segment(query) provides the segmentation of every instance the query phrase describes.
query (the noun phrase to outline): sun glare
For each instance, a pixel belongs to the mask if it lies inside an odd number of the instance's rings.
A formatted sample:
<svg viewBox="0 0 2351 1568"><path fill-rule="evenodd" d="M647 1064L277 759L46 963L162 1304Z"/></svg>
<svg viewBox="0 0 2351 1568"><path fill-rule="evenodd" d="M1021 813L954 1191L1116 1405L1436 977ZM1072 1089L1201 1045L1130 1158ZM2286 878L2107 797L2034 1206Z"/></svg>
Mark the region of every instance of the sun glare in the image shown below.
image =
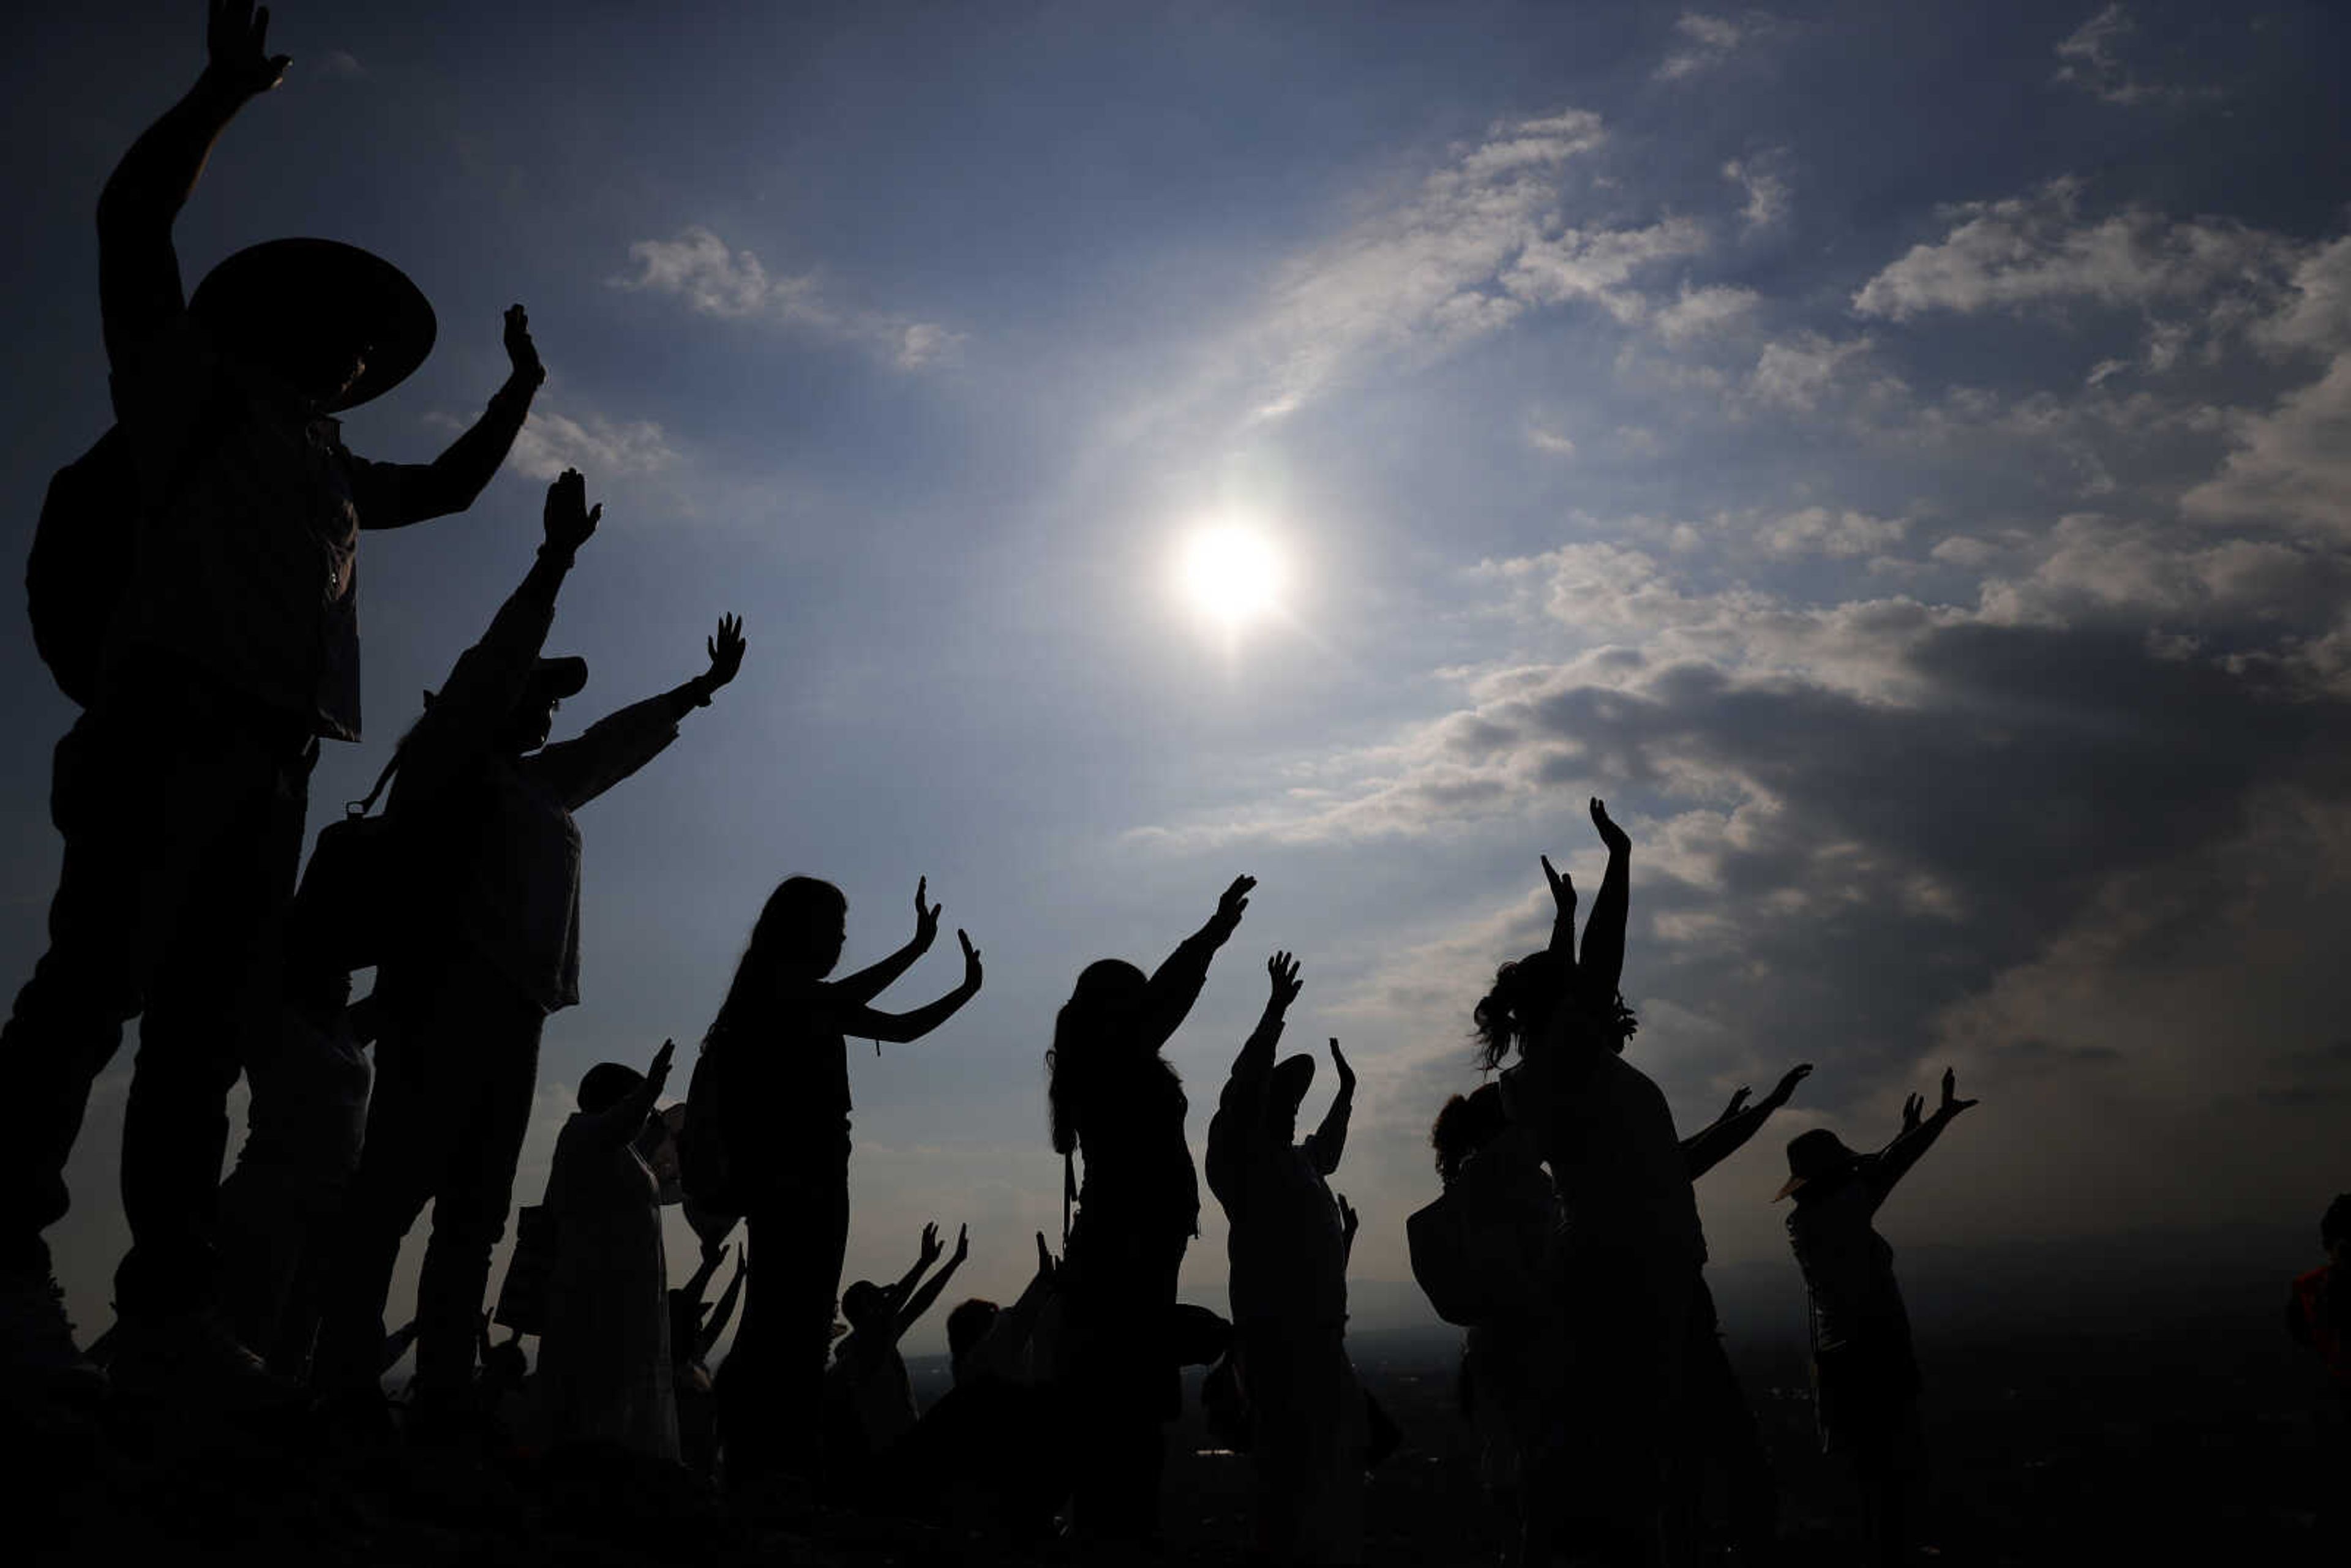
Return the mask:
<svg viewBox="0 0 2351 1568"><path fill-rule="evenodd" d="M1231 629L1256 620L1278 608L1284 581L1283 561L1272 541L1259 530L1239 525L1221 524L1202 528L1186 541L1181 563L1181 582L1186 596L1200 612Z"/></svg>

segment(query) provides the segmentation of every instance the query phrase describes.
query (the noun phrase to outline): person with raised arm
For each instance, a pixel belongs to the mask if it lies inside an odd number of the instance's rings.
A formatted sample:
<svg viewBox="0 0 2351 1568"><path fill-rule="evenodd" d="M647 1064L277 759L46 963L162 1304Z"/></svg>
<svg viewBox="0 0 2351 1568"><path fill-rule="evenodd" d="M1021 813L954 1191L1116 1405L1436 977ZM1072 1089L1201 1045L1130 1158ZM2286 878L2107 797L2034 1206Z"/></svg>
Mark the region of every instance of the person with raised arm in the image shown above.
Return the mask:
<svg viewBox="0 0 2351 1568"><path fill-rule="evenodd" d="M927 878L917 879L914 935L905 945L862 971L831 979L846 944L847 899L833 883L795 875L778 884L762 908L724 1001L704 1040L688 1118L689 1135L708 1096L735 1193L761 1266L747 1288L735 1346L716 1378L727 1484L739 1487L779 1469L810 1477L819 1469L824 1435L819 1419L833 1315L849 1231L850 1091L847 1039L904 1043L926 1038L977 995L984 979L979 952L958 929L964 976L956 987L912 1011L891 1014L870 1005L934 945L943 905L927 901Z"/></svg>
<svg viewBox="0 0 2351 1568"><path fill-rule="evenodd" d="M52 484L26 575L37 646L83 712L55 752L51 810L67 847L48 919L49 944L0 1033L0 1061L16 1092L18 1134L0 1144L0 1399L93 1393L101 1385L64 1318L42 1233L68 1210L63 1171L81 1128L91 1083L118 1051L125 1021L144 1015L124 1122L120 1186L132 1244L116 1276L112 1375L124 1385L209 1399L226 1383L259 1385L261 1364L221 1322L212 1237L229 1094L247 1047L239 1002L250 976L267 969L301 853L308 781L321 739L356 741L360 731L356 556L360 534L465 509L501 465L544 375L519 306L507 315L511 375L479 421L430 465L369 463L345 448L335 415L389 392L423 361L436 330L430 304L397 267L358 248L319 239L278 239L229 256L186 297L172 231L216 141L243 106L278 86L291 60L267 49L267 15L245 0L212 0L205 66L190 90L135 141L110 178L98 204L99 294L116 426Z"/></svg>
<svg viewBox="0 0 2351 1568"><path fill-rule="evenodd" d="M1658 1554L1669 1413L1677 1396L1698 1274L1707 1254L1687 1165L1664 1094L1622 1054L1637 1024L1619 992L1629 906L1630 839L1594 797L1589 811L1609 857L1579 959L1570 967L1575 894L1571 880L1543 862L1556 913L1549 948L1499 971L1495 988L1475 1011L1485 1065L1499 1067L1515 1048L1520 1061L1501 1074L1504 1101L1512 1120L1525 1127L1552 1174L1566 1216L1560 1274L1567 1382L1578 1390L1574 1409L1556 1412L1529 1458L1526 1562L1541 1562L1556 1545L1609 1563L1646 1563Z"/></svg>
<svg viewBox="0 0 2351 1568"><path fill-rule="evenodd" d="M567 470L549 486L537 559L476 643L463 653L400 746L386 815L403 837L402 926L380 965L374 998L383 1016L363 1149L350 1187L321 1326L316 1379L329 1395L350 1394L361 1415L381 1395L361 1347L376 1340L401 1242L429 1202L434 1215L418 1292L419 1343L413 1408L420 1424L465 1416L491 1251L503 1233L537 1084L538 1046L546 1018L579 1000L581 838L573 813L645 766L677 739L682 721L737 675L747 646L738 619L726 615L705 643L708 668L667 691L613 712L569 741L547 742L559 702L581 691L589 674L584 659L542 657L560 586L600 521L578 472Z"/></svg>
<svg viewBox="0 0 2351 1568"><path fill-rule="evenodd" d="M1058 1375L1071 1393L1073 1418L1086 1437L1074 1456L1072 1528L1092 1541L1134 1543L1156 1538L1165 1424L1180 1412L1181 1393L1175 1297L1183 1257L1197 1229L1198 1180L1184 1130L1188 1105L1179 1078L1162 1052L1197 999L1215 954L1238 926L1256 883L1241 875L1226 888L1212 916L1149 976L1124 960L1102 959L1087 966L1057 1016L1053 1043L1046 1057L1052 1145L1064 1157L1064 1202L1077 1204L1075 1225L1065 1225L1063 1306ZM1074 1171L1081 1155L1085 1168L1082 1186Z"/></svg>
<svg viewBox="0 0 2351 1568"><path fill-rule="evenodd" d="M1923 1459L1917 1406L1921 1385L1907 1314L1895 1277L1892 1249L1872 1224L1878 1207L1956 1117L1979 1103L1956 1097L1954 1071L1946 1070L1936 1113L1923 1119L1920 1097L1907 1097L1900 1134L1875 1155L1857 1155L1827 1129L1813 1129L1792 1139L1786 1149L1791 1176L1774 1198L1795 1197L1785 1225L1806 1285L1814 1374L1815 1409L1823 1451L1845 1456L1853 1466L1861 1496L1865 1561L1883 1565L1908 1561L1907 1495Z"/></svg>
<svg viewBox="0 0 2351 1568"><path fill-rule="evenodd" d="M545 1198L556 1239L535 1385L542 1430L549 1445L591 1440L610 1441L653 1458L676 1460L679 1453L659 1183L638 1146L669 1073L675 1047L665 1040L643 1074L619 1063L601 1062L582 1076L576 1111L558 1135Z"/></svg>
<svg viewBox="0 0 2351 1568"><path fill-rule="evenodd" d="M1345 1352L1346 1266L1353 1228L1348 1209L1332 1195L1327 1179L1338 1167L1352 1112L1355 1078L1334 1038L1329 1047L1340 1083L1319 1130L1296 1142L1296 1120L1316 1065L1311 1054L1273 1060L1287 1011L1301 989L1299 961L1284 951L1269 960L1270 993L1259 1023L1236 1058L1208 1129L1206 1176L1228 1217L1229 1281L1238 1371L1254 1416L1251 1452L1256 1479L1254 1553L1267 1563L1344 1563L1361 1561L1366 1437L1364 1396Z"/></svg>
<svg viewBox="0 0 2351 1568"><path fill-rule="evenodd" d="M875 1460L914 1430L921 1415L899 1344L905 1332L929 1312L948 1281L968 1259L967 1228L960 1228L956 1249L936 1275L924 1278L941 1255L936 1224L925 1224L916 1261L900 1281L886 1289L870 1281L857 1281L842 1292L841 1312L850 1330L835 1347L833 1360L826 1374L825 1418L832 1433L826 1458L835 1481L854 1492L885 1491L892 1478L872 1467Z"/></svg>

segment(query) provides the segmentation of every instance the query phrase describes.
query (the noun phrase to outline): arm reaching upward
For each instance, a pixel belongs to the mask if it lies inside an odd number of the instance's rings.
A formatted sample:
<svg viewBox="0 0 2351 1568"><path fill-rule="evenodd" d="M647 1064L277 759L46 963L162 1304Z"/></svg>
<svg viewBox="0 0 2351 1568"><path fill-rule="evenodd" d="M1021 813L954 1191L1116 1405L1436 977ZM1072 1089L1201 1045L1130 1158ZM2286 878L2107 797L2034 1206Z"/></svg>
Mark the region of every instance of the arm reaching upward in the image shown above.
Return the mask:
<svg viewBox="0 0 2351 1568"><path fill-rule="evenodd" d="M1577 895L1570 875L1554 869L1547 855L1540 857L1547 885L1553 900L1554 916L1548 949L1562 977L1572 977L1575 968L1574 921Z"/></svg>
<svg viewBox="0 0 2351 1568"><path fill-rule="evenodd" d="M968 1002L981 988L983 975L980 952L971 944L966 932L959 928L956 934L965 959L965 979L954 989L925 1006L897 1015L854 1004L836 1007L832 1016L844 1035L895 1043L910 1042L929 1034Z"/></svg>
<svg viewBox="0 0 2351 1568"><path fill-rule="evenodd" d="M1220 896L1217 910L1197 932L1186 938L1150 977L1138 1042L1154 1052L1165 1044L1188 1014L1205 983L1207 967L1217 950L1231 936L1246 909L1257 880L1246 875L1236 878Z"/></svg>
<svg viewBox="0 0 2351 1568"><path fill-rule="evenodd" d="M1948 1068L1942 1081L1941 1098L1935 1113L1921 1122L1915 1120L1915 1113L1906 1107L1905 1130L1865 1169L1865 1178L1876 1190L1880 1203L1940 1135L1943 1129L1960 1113L1980 1103L1975 1099L1957 1099L1955 1092L1955 1071Z"/></svg>
<svg viewBox="0 0 2351 1568"><path fill-rule="evenodd" d="M707 706L714 693L736 676L747 646L738 616L723 615L716 632L705 642L711 656L711 669L668 691L608 715L574 739L544 747L527 759L526 767L538 782L575 810L640 769L677 737L679 722L695 707Z"/></svg>
<svg viewBox="0 0 2351 1568"><path fill-rule="evenodd" d="M893 1344L931 1308L945 1287L968 1257L967 1227L959 1225L957 1244L944 1267L909 1297L895 1317L888 1333L888 1343Z"/></svg>
<svg viewBox="0 0 2351 1568"><path fill-rule="evenodd" d="M1610 1007L1620 989L1629 911L1629 837L1608 815L1603 801L1594 796L1589 803L1594 827L1607 847L1608 858L1603 882L1585 927L1580 966L1580 981L1585 999L1594 1009Z"/></svg>
<svg viewBox="0 0 2351 1568"><path fill-rule="evenodd" d="M911 967L935 942L943 904L926 903L927 876L919 878L914 898L916 923L915 933L909 942L888 956L861 971L830 982L835 996L859 1005L869 1003Z"/></svg>
<svg viewBox="0 0 2351 1568"><path fill-rule="evenodd" d="M616 1147L632 1141L643 1126L666 1082L674 1051L674 1041L666 1040L658 1050L641 1082L621 1100L602 1113L591 1113L590 1126L596 1138Z"/></svg>
<svg viewBox="0 0 2351 1568"><path fill-rule="evenodd" d="M1257 1025L1234 1061L1209 1127L1205 1169L1211 1190L1230 1209L1243 1198L1241 1177L1249 1156L1249 1145L1260 1124L1267 1083L1288 1008L1301 990L1299 961L1288 952L1279 950L1269 959L1270 996Z"/></svg>
<svg viewBox="0 0 2351 1568"><path fill-rule="evenodd" d="M1789 1101L1796 1086L1813 1071L1810 1063L1801 1063L1788 1071L1768 1095L1752 1107L1741 1108L1750 1090L1740 1089L1718 1122L1684 1141L1681 1146L1690 1178L1694 1182L1740 1148L1760 1130L1772 1113Z"/></svg>
<svg viewBox="0 0 2351 1568"><path fill-rule="evenodd" d="M172 225L201 174L214 142L244 103L278 86L291 57L266 52L267 8L256 11L249 0L214 0L209 8L206 66L190 92L138 138L113 172L101 195L98 211L100 301L109 363L118 377L136 371L157 335L185 310L183 288L172 240Z"/></svg>
<svg viewBox="0 0 2351 1568"><path fill-rule="evenodd" d="M1337 1091L1319 1127L1307 1140L1309 1155L1317 1170L1326 1176L1335 1173L1342 1159L1349 1126L1357 1077L1343 1053L1336 1037L1329 1039L1329 1049L1338 1080Z"/></svg>
<svg viewBox="0 0 2351 1568"><path fill-rule="evenodd" d="M535 392L546 374L528 330L527 314L518 303L508 308L504 317L504 345L511 364L509 378L491 398L482 416L429 464L392 464L350 458L354 505L361 528L379 531L466 510L497 473L526 420Z"/></svg>

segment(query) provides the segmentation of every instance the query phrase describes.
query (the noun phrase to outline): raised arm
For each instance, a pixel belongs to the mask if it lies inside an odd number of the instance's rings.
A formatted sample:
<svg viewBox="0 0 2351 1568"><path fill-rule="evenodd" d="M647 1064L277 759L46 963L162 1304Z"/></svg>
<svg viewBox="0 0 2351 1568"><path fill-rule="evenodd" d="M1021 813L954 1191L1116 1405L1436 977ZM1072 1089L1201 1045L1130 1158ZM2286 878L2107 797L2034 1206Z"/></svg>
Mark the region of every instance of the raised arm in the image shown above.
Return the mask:
<svg viewBox="0 0 2351 1568"><path fill-rule="evenodd" d="M1575 967L1574 921L1577 895L1570 876L1554 869L1545 854L1541 857L1541 868L1554 904L1554 918L1548 948L1562 977L1572 977Z"/></svg>
<svg viewBox="0 0 2351 1568"><path fill-rule="evenodd" d="M1620 990L1629 912L1629 836L1609 818L1603 801L1595 797L1590 800L1590 811L1595 828L1606 846L1608 857L1603 881L1583 937L1579 983L1590 1006L1606 1009Z"/></svg>
<svg viewBox="0 0 2351 1568"><path fill-rule="evenodd" d="M601 518L601 506L587 506L582 476L568 469L549 485L543 512L543 542L529 571L496 613L482 638L461 656L429 708L404 743L396 800L437 793L496 742L528 682L552 622L557 595L580 546L591 538Z"/></svg>
<svg viewBox="0 0 2351 1568"><path fill-rule="evenodd" d="M984 982L980 953L970 942L966 932L959 928L956 935L965 960L965 977L957 987L927 1005L896 1015L853 1004L837 1007L831 1015L845 1036L904 1044L922 1038L936 1029L977 995Z"/></svg>
<svg viewBox="0 0 2351 1568"><path fill-rule="evenodd" d="M1269 959L1270 996L1259 1021L1234 1061L1208 1129L1206 1172L1211 1190L1230 1209L1241 1195L1240 1176L1248 1157L1248 1146L1261 1123L1265 1091L1288 1008L1301 990L1299 961L1287 951L1278 951Z"/></svg>
<svg viewBox="0 0 2351 1568"><path fill-rule="evenodd" d="M667 1081L674 1051L674 1041L665 1040L655 1054L640 1084L612 1106L590 1117L585 1130L598 1141L615 1148L627 1145L640 1134Z"/></svg>
<svg viewBox="0 0 2351 1568"><path fill-rule="evenodd" d="M1975 1099L1959 1100L1955 1093L1955 1071L1948 1068L1942 1081L1940 1101L1935 1113L1919 1122L1915 1107L1906 1108L1905 1130L1865 1167L1864 1176L1882 1201L1959 1114L1980 1103Z"/></svg>
<svg viewBox="0 0 2351 1568"><path fill-rule="evenodd" d="M1188 1014L1205 983L1207 968L1217 950L1228 939L1247 908L1249 894L1257 883L1253 876L1237 877L1220 897L1216 912L1199 930L1186 939L1149 978L1137 1048L1155 1051L1165 1044Z"/></svg>
<svg viewBox="0 0 2351 1568"><path fill-rule="evenodd" d="M904 1301L889 1331L888 1343L894 1344L934 1304L948 1281L968 1258L967 1226L959 1226L958 1238L955 1249L942 1269Z"/></svg>
<svg viewBox="0 0 2351 1568"><path fill-rule="evenodd" d="M109 363L118 376L135 371L156 336L184 312L186 304L171 232L220 134L245 103L278 85L291 58L266 52L267 9L255 10L249 0L211 0L207 33L207 64L190 92L138 138L113 172L101 194L98 211L100 301Z"/></svg>
<svg viewBox="0 0 2351 1568"><path fill-rule="evenodd" d="M943 905L926 903L927 877L919 878L914 901L916 922L914 936L903 947L858 973L829 982L834 994L842 999L861 1005L868 1003L903 975L935 941Z"/></svg>
<svg viewBox="0 0 2351 1568"><path fill-rule="evenodd" d="M705 641L711 662L707 671L666 692L607 715L574 739L544 747L527 759L527 772L574 810L642 768L677 737L679 722L695 707L707 706L714 693L736 678L747 646L739 617L723 615L716 633Z"/></svg>
<svg viewBox="0 0 2351 1568"><path fill-rule="evenodd" d="M1336 1037L1329 1040L1329 1049L1338 1080L1338 1089L1318 1129L1307 1140L1308 1154L1316 1169L1326 1176L1335 1173L1342 1160L1352 1113L1356 1076L1340 1049Z"/></svg>
<svg viewBox="0 0 2351 1568"><path fill-rule="evenodd" d="M1696 1181L1752 1138L1774 1112L1788 1102L1795 1088L1812 1071L1811 1063L1802 1063L1792 1069L1762 1101L1750 1107L1741 1108L1750 1090L1741 1087L1718 1121L1682 1142L1681 1148L1691 1181Z"/></svg>
<svg viewBox="0 0 2351 1568"><path fill-rule="evenodd" d="M510 306L503 319L503 342L511 365L508 379L491 398L484 413L430 464L392 464L349 458L354 505L361 528L379 530L466 510L498 471L527 418L533 396L546 374L530 334L522 305Z"/></svg>

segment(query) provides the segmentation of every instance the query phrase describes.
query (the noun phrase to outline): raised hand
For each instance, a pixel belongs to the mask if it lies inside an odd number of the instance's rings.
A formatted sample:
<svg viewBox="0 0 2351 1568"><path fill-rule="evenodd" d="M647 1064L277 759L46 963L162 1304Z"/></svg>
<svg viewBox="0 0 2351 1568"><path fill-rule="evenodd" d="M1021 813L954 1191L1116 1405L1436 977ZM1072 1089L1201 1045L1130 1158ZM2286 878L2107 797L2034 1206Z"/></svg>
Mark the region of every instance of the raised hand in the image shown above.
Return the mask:
<svg viewBox="0 0 2351 1568"><path fill-rule="evenodd" d="M1577 904L1577 895L1570 876L1554 869L1545 854L1541 859L1541 868L1553 900L1557 918L1572 920Z"/></svg>
<svg viewBox="0 0 2351 1568"><path fill-rule="evenodd" d="M967 1260L968 1254L967 1225L959 1225L957 1240L950 1263L958 1266Z"/></svg>
<svg viewBox="0 0 2351 1568"><path fill-rule="evenodd" d="M1630 836L1609 817L1604 802L1600 798L1593 797L1589 800L1589 810L1595 829L1612 855L1629 852L1631 845Z"/></svg>
<svg viewBox="0 0 2351 1568"><path fill-rule="evenodd" d="M543 511L544 537L549 547L566 553L574 552L592 536L601 519L601 505L590 508L585 500L584 479L578 470L567 468L549 485Z"/></svg>
<svg viewBox="0 0 2351 1568"><path fill-rule="evenodd" d="M1356 1085L1356 1075L1343 1053L1336 1037L1329 1037L1328 1047L1338 1079L1338 1093L1343 1096L1352 1094Z"/></svg>
<svg viewBox="0 0 2351 1568"><path fill-rule="evenodd" d="M730 614L723 614L716 632L705 643L711 667L703 681L706 688L713 691L731 682L738 673L747 644L743 633L741 617Z"/></svg>
<svg viewBox="0 0 2351 1568"><path fill-rule="evenodd" d="M509 360L513 375L535 387L544 382L546 373L528 329L527 314L522 304L514 304L503 315L503 344Z"/></svg>
<svg viewBox="0 0 2351 1568"><path fill-rule="evenodd" d="M926 1223L924 1228L918 1251L921 1266L926 1268L941 1256L942 1249L938 1239L938 1228L935 1222Z"/></svg>
<svg viewBox="0 0 2351 1568"><path fill-rule="evenodd" d="M1787 1103L1795 1089L1813 1071L1811 1063L1799 1063L1783 1075L1767 1098L1767 1102L1773 1109Z"/></svg>
<svg viewBox="0 0 2351 1568"><path fill-rule="evenodd" d="M674 1041L665 1039L653 1059L645 1076L653 1095L658 1096L665 1083L671 1070L674 1051Z"/></svg>
<svg viewBox="0 0 2351 1568"><path fill-rule="evenodd" d="M1955 1093L1955 1070L1947 1069L1941 1082L1941 1097L1937 1114L1944 1120L1948 1120L1980 1103L1976 1099L1959 1100Z"/></svg>
<svg viewBox="0 0 2351 1568"><path fill-rule="evenodd" d="M1906 1134L1920 1125L1924 1104L1922 1097L1914 1093L1907 1096L1903 1112L1902 1130Z"/></svg>
<svg viewBox="0 0 2351 1568"><path fill-rule="evenodd" d="M266 37L270 14L266 6L256 9L249 0L211 0L207 30L208 73L223 84L250 98L279 86L291 57L268 55Z"/></svg>
<svg viewBox="0 0 2351 1568"><path fill-rule="evenodd" d="M956 934L965 962L964 989L976 993L983 984L983 974L980 951L973 946L965 930L959 927Z"/></svg>
<svg viewBox="0 0 2351 1568"><path fill-rule="evenodd" d="M1732 1096L1718 1121L1726 1121L1740 1113L1751 1093L1751 1087L1742 1085Z"/></svg>
<svg viewBox="0 0 2351 1568"><path fill-rule="evenodd" d="M1243 875L1236 878L1220 896L1213 923L1228 936L1237 926L1247 908L1249 895L1257 883L1253 876Z"/></svg>
<svg viewBox="0 0 2351 1568"><path fill-rule="evenodd" d="M1288 952L1279 950L1267 961L1270 988L1266 1011L1268 1016L1278 1019L1284 1013L1302 989L1299 961Z"/></svg>
<svg viewBox="0 0 2351 1568"><path fill-rule="evenodd" d="M914 900L916 919L915 944L926 950L935 940L943 904L926 903L927 878L919 877Z"/></svg>

